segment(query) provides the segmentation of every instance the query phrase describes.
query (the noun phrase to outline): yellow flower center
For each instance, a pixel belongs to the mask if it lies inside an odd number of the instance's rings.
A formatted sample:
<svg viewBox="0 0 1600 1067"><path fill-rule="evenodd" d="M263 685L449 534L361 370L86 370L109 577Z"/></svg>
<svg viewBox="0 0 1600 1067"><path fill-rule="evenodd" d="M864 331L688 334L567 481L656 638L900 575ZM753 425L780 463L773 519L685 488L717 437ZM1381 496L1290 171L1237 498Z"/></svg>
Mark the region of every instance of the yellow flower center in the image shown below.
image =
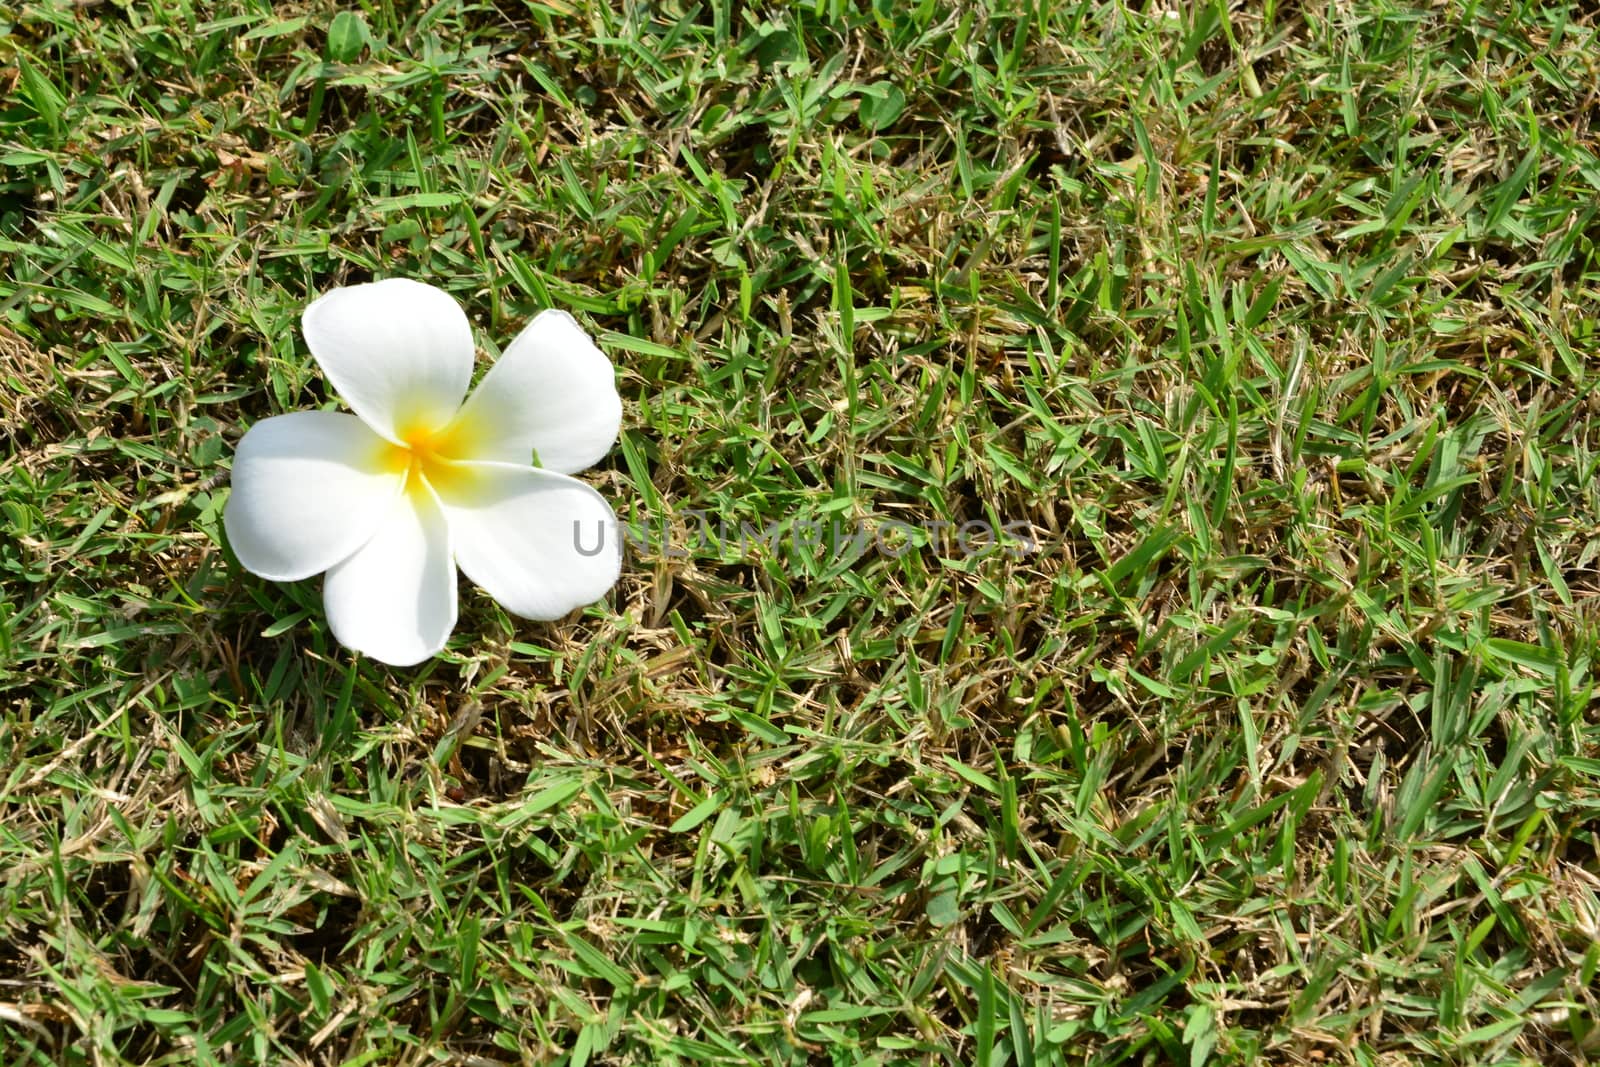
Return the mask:
<svg viewBox="0 0 1600 1067"><path fill-rule="evenodd" d="M456 489L469 477L469 472L451 461L460 453L459 435L453 425L436 430L419 426L401 432L402 445L386 444L382 464L385 470L405 474L405 492L413 494L425 493L424 483L431 486L436 493L447 494Z"/></svg>

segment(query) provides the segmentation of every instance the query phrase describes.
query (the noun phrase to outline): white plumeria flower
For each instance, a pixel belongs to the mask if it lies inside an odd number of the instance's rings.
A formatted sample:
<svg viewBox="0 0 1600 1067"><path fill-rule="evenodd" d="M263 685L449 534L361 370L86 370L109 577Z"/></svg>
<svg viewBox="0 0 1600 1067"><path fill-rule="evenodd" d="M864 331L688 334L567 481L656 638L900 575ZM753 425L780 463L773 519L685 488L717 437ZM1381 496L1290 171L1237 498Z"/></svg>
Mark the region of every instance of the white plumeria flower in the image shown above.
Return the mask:
<svg viewBox="0 0 1600 1067"><path fill-rule="evenodd" d="M309 348L332 385L356 414L310 410L268 418L251 427L237 447L224 523L232 547L247 570L271 580L294 581L326 571L324 598L330 628L340 643L394 666L413 665L441 651L457 620L457 566L510 612L531 619L552 620L603 596L620 575L620 545L595 552L596 538L616 528L613 510L594 489L570 476L602 458L617 438L622 410L611 363L569 314L547 309L530 322L467 397L474 359L472 328L453 297L429 285L398 278L332 290L306 308L301 322Z"/></svg>

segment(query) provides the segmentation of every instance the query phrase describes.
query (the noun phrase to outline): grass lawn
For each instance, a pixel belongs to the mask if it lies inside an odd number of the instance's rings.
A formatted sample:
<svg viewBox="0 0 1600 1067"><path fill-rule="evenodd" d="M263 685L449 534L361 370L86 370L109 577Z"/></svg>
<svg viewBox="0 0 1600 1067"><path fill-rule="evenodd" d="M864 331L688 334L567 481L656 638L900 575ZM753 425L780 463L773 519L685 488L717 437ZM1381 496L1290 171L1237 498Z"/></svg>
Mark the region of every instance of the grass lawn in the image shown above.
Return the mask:
<svg viewBox="0 0 1600 1067"><path fill-rule="evenodd" d="M1592 2L829 0L305 4L11 0L0 14L0 1061L10 1065L639 1065L1580 1064L1600 1055L1600 334L1600 13ZM232 452L247 427L280 412L341 406L304 346L298 314L329 287L401 274L449 289L474 318L481 370L539 308L574 312L618 366L623 438L587 479L636 533L611 596L552 625L516 620L467 581L449 649L416 669L392 669L342 649L327 630L319 580L274 584L240 568L221 529Z"/></svg>

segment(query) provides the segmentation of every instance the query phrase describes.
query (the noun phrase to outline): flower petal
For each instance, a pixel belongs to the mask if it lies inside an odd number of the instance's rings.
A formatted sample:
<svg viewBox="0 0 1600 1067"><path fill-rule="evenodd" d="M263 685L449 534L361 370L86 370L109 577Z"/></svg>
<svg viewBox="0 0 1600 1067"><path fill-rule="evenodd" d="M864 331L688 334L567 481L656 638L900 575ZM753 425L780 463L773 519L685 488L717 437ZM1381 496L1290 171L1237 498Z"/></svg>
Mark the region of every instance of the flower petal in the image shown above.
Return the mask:
<svg viewBox="0 0 1600 1067"><path fill-rule="evenodd" d="M619 531L612 509L592 487L567 476L537 468L501 463L452 463L449 477L442 480L438 490L448 521L456 561L461 570L511 613L538 621L555 619L602 597L619 578L621 562Z"/></svg>
<svg viewBox="0 0 1600 1067"><path fill-rule="evenodd" d="M334 636L344 645L392 666L411 666L442 650L457 620L457 581L452 561L450 532L436 497L420 480L395 500L377 533L354 555L329 570L324 587L325 610Z"/></svg>
<svg viewBox="0 0 1600 1067"><path fill-rule="evenodd" d="M613 365L570 314L552 308L537 315L512 342L471 393L451 429L451 454L458 459L526 464L536 450L541 468L567 474L579 472L602 458L616 441L621 421L621 401L615 385Z"/></svg>
<svg viewBox="0 0 1600 1067"><path fill-rule="evenodd" d="M393 442L402 443L409 435L441 428L457 411L471 378L474 350L470 324L457 301L439 288L407 279L392 279L334 289L308 306L302 316L302 328L312 353L337 392L370 427Z"/></svg>
<svg viewBox="0 0 1600 1067"><path fill-rule="evenodd" d="M394 448L354 416L335 412L307 411L272 417L253 425L240 442L232 464L232 489L224 513L224 527L234 552L247 570L266 578L283 581L298 580L323 571L354 553L373 535L403 485L403 472L383 463Z"/></svg>

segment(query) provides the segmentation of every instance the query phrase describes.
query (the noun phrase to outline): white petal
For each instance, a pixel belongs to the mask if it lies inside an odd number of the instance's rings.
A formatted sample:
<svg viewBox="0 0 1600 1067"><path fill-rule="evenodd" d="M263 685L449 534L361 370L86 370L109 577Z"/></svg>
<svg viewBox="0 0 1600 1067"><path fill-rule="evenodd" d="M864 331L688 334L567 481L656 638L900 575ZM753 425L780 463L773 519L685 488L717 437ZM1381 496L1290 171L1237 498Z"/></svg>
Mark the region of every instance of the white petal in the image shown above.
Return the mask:
<svg viewBox="0 0 1600 1067"><path fill-rule="evenodd" d="M526 464L536 450L542 468L570 475L591 466L608 452L616 440L621 420L621 401L616 388L612 364L570 314L552 308L537 315L511 343L473 391L453 426L451 452L456 458Z"/></svg>
<svg viewBox="0 0 1600 1067"><path fill-rule="evenodd" d="M612 509L593 488L572 478L539 468L498 463L457 463L437 487L449 524L456 562L460 569L510 612L530 619L551 620L601 598L619 577L621 561L619 531Z"/></svg>
<svg viewBox="0 0 1600 1067"><path fill-rule="evenodd" d="M419 481L397 498L376 534L354 555L329 570L324 587L325 610L333 633L342 644L392 666L411 666L442 650L457 620L457 574L451 558L451 536L436 497Z"/></svg>
<svg viewBox="0 0 1600 1067"><path fill-rule="evenodd" d="M439 429L456 413L470 382L474 353L471 327L459 304L443 290L407 279L397 278L331 290L305 309L301 324L310 350L338 393L371 428L398 444L413 434Z"/></svg>
<svg viewBox="0 0 1600 1067"><path fill-rule="evenodd" d="M333 412L307 411L268 418L254 425L239 443L232 466L231 493L224 512L224 524L230 544L246 569L269 580L296 581L323 571L354 553L371 537L401 489L404 471L384 462L395 449L354 416Z"/></svg>

